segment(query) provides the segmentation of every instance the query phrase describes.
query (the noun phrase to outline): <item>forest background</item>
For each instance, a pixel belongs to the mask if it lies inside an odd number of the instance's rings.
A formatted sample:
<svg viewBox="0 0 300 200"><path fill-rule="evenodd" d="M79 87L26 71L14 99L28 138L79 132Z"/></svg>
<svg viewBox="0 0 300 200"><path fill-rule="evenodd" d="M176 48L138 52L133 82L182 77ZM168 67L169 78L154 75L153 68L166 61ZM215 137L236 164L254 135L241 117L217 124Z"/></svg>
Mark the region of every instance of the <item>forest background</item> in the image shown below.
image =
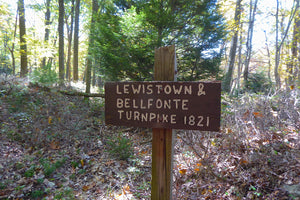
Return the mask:
<svg viewBox="0 0 300 200"><path fill-rule="evenodd" d="M147 129L105 126L103 115L104 111L103 88L106 81L153 81L154 50L162 46L176 45L177 81L203 81L222 80L222 111L220 132L178 131L174 147L173 188L173 199L193 199L296 199L300 197L299 161L300 99L299 89L300 85L300 21L299 0L171 0L167 1L155 0L20 0L12 2L0 0L0 154L0 198L59 199L149 199L151 176L151 132Z"/></svg>
<svg viewBox="0 0 300 200"><path fill-rule="evenodd" d="M50 1L38 1L7 3L3 1L1 5L1 71L13 74L28 75L33 79L39 74L47 72L49 77L56 79L58 74L61 81L81 80L93 85L100 85L109 80L152 80L154 57L154 49L162 46L175 44L177 52L178 80L196 80L223 79L223 90L237 93L246 88L256 91L295 86L299 80L298 53L299 27L298 1L223 1L172 1L168 2L126 1L68 1L60 2ZM28 11L28 18L24 11Z"/></svg>

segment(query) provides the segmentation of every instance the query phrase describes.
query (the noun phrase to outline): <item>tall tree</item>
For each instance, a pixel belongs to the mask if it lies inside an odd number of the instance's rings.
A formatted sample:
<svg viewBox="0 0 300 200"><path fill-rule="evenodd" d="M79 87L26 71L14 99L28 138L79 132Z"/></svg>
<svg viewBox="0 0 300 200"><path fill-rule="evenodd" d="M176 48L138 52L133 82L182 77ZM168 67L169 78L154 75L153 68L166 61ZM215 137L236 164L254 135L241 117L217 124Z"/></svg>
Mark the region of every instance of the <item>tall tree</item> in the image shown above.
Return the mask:
<svg viewBox="0 0 300 200"><path fill-rule="evenodd" d="M286 27L283 31L284 27L282 27L283 32L282 37L280 42L279 39L279 12L280 8L279 7L280 3L279 0L277 0L276 9L276 16L275 14L276 22L276 28L275 33L276 31L275 46L275 66L274 73L276 84L276 88L279 89L281 88L281 81L279 72L280 58L282 46L284 43L289 31L289 29L291 25L295 15L299 7L300 1L298 0L294 0L294 2L289 19Z"/></svg>
<svg viewBox="0 0 300 200"><path fill-rule="evenodd" d="M279 72L280 53L279 40L279 8L279 0L276 0L276 16L275 14L276 20L276 28L275 49L276 47L275 54L275 65L274 74L276 83L276 87L278 90L281 86L281 84Z"/></svg>
<svg viewBox="0 0 300 200"><path fill-rule="evenodd" d="M26 76L28 72L27 59L27 52L26 35L25 15L25 11L24 0L20 0L18 1L19 19L19 23L20 41L20 46L21 64L20 75L21 77L25 77Z"/></svg>
<svg viewBox="0 0 300 200"><path fill-rule="evenodd" d="M300 61L300 57L297 55L300 55L298 50L300 41L300 17L299 4L297 4L296 11L297 12L295 17L294 18L294 22L292 44L291 50L292 54L291 62L288 68L289 79L288 81L289 85L293 85L297 79L298 76L298 86L300 86L300 69L299 65Z"/></svg>
<svg viewBox="0 0 300 200"><path fill-rule="evenodd" d="M162 46L175 44L178 52L178 70L181 73L177 80L196 80L217 77L219 72L220 56L222 52L216 51L222 41L224 34L224 25L215 0L204 0L170 1L153 0L149 1L135 1L128 10L125 5L125 10L120 10L120 6L110 5L101 10L101 19L98 23L97 30L98 31L96 41L101 59L99 63L102 71L109 80L115 79L148 80L153 78L153 49ZM122 1L117 2L122 3Z"/></svg>
<svg viewBox="0 0 300 200"><path fill-rule="evenodd" d="M98 9L99 11L99 6L97 0L93 0L92 4L92 13L90 29L89 38L89 43L87 59L86 80L86 93L90 93L91 79L91 73L93 60L93 56L94 40L95 28L94 24L96 20L95 19L97 15Z"/></svg>
<svg viewBox="0 0 300 200"><path fill-rule="evenodd" d="M17 24L18 18L18 9L17 12L15 19L14 31L13 35L12 44L10 48L8 45L8 48L10 52L12 60L13 75L15 75L16 64L15 63L15 41L17 30L17 26L18 22Z"/></svg>
<svg viewBox="0 0 300 200"><path fill-rule="evenodd" d="M68 20L66 16L66 21L68 37L68 51L67 55L66 72L66 79L70 81L71 77L71 49L72 45L73 29L74 10L74 0L72 0L71 3L71 11L70 15L69 15L71 19L70 20L70 24L68 24Z"/></svg>
<svg viewBox="0 0 300 200"><path fill-rule="evenodd" d="M59 40L59 78L61 84L64 80L64 0L59 0L59 20L58 24Z"/></svg>
<svg viewBox="0 0 300 200"><path fill-rule="evenodd" d="M245 61L244 78L245 88L248 88L248 81L249 67L251 58L252 50L252 42L254 27L255 17L257 8L257 4L258 0L255 0L253 4L253 2L254 1L250 0L250 5L249 18L248 29L246 45L246 57Z"/></svg>
<svg viewBox="0 0 300 200"><path fill-rule="evenodd" d="M74 37L73 58L73 75L74 81L78 81L78 52L79 34L79 24L80 6L80 0L76 0L75 11L75 16L74 33Z"/></svg>
<svg viewBox="0 0 300 200"><path fill-rule="evenodd" d="M238 33L240 29L241 8L241 4L242 0L237 0L236 3L235 15L234 20L234 34L232 38L232 41L229 56L229 64L227 73L226 73L224 81L222 85L224 91L228 92L230 91L233 73L235 61L237 47L238 37Z"/></svg>
<svg viewBox="0 0 300 200"><path fill-rule="evenodd" d="M50 18L51 17L50 6L51 0L47 0L46 3L45 21L45 30L44 41L46 44L44 45L48 46L47 41L48 43L50 33L50 29L49 27L51 23ZM42 66L45 66L46 64L46 58L45 56L42 60Z"/></svg>

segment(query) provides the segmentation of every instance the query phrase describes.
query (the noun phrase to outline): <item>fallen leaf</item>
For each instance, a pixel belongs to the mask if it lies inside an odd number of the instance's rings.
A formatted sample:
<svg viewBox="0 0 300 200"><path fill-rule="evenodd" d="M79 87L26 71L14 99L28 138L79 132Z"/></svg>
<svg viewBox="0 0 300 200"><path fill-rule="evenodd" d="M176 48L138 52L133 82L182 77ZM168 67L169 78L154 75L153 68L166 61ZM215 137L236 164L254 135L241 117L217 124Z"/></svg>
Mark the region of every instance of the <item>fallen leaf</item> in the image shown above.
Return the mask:
<svg viewBox="0 0 300 200"><path fill-rule="evenodd" d="M253 115L256 117L263 117L263 115L259 112L253 112Z"/></svg>
<svg viewBox="0 0 300 200"><path fill-rule="evenodd" d="M186 175L187 169L182 169L178 171L180 172L179 173L184 175L185 173Z"/></svg>
<svg viewBox="0 0 300 200"><path fill-rule="evenodd" d="M59 142L57 141L52 141L50 144L50 148L54 150L60 149Z"/></svg>
<svg viewBox="0 0 300 200"><path fill-rule="evenodd" d="M52 117L50 115L48 118L48 123L51 124L52 124Z"/></svg>

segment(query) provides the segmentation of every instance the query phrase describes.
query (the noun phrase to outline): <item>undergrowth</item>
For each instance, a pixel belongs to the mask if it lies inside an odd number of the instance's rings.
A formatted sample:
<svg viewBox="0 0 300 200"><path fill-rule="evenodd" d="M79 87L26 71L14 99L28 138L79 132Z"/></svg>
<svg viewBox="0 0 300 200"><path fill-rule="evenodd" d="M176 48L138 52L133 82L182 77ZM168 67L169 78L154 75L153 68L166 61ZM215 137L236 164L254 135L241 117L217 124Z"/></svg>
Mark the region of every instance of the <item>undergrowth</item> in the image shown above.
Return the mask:
<svg viewBox="0 0 300 200"><path fill-rule="evenodd" d="M127 129L105 126L103 121L104 105L103 100L91 100L88 105L81 97L72 97L63 95L57 92L56 88L49 89L18 79L0 79L0 123L0 151L8 157L0 157L0 193L12 199L22 198L41 199L45 197L52 199L84 199L88 198L113 199L124 195L129 199L150 199L151 163L151 145L148 141L152 138L145 130L137 129ZM286 188L299 184L300 166L299 162L300 98L299 90L295 89L289 92L279 91L269 95L246 93L237 97L222 96L222 105L221 128L220 132L176 131L177 136L174 149L173 184L173 199L297 199Z"/></svg>

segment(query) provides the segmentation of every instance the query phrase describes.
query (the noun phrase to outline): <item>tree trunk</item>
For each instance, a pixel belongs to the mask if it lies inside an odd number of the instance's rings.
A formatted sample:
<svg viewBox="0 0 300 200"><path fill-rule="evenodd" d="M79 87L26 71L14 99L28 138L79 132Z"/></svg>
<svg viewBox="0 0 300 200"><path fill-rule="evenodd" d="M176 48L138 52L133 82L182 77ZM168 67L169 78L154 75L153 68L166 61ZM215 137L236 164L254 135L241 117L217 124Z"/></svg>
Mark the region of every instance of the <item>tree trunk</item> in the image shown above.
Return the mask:
<svg viewBox="0 0 300 200"><path fill-rule="evenodd" d="M288 70L289 78L289 83L290 85L295 84L296 79L297 81L297 75L299 80L298 84L300 87L300 74L299 65L300 57L298 57L298 47L300 40L300 18L299 5L297 5L296 9L297 15L294 20L294 24L293 37L291 50L292 52L292 57L290 67Z"/></svg>
<svg viewBox="0 0 300 200"><path fill-rule="evenodd" d="M59 22L58 26L59 38L59 78L60 84L62 84L64 80L64 0L59 0Z"/></svg>
<svg viewBox="0 0 300 200"><path fill-rule="evenodd" d="M50 4L51 0L47 0L46 2L46 6L45 21L45 32L44 41L46 46L48 45L47 42L49 39L50 32L49 25L51 24L50 19L51 15L50 8ZM46 57L44 57L42 61L42 66L45 66L46 64ZM47 47L46 48L47 50Z"/></svg>
<svg viewBox="0 0 300 200"><path fill-rule="evenodd" d="M246 47L247 52L246 53L245 65L244 76L244 80L246 90L248 87L248 81L249 67L251 58L252 50L252 42L254 26L255 17L257 6L257 4L258 0L255 0L254 5L252 5L252 0L250 2L250 9L249 22L247 38Z"/></svg>
<svg viewBox="0 0 300 200"><path fill-rule="evenodd" d="M25 13L24 0L20 0L18 1L19 19L19 23L20 41L20 46L21 64L20 75L21 77L25 77L28 73L27 58L27 52L26 37L25 39L26 34L25 15Z"/></svg>
<svg viewBox="0 0 300 200"><path fill-rule="evenodd" d="M70 27L67 23L68 35L68 52L67 56L66 71L66 78L69 82L71 79L71 50L72 44L73 28L74 11L74 0L72 0L72 4L71 15L70 14L71 18Z"/></svg>
<svg viewBox="0 0 300 200"><path fill-rule="evenodd" d="M239 95L240 91L240 81L242 70L242 53L243 37L242 31L243 27L243 23L241 23L240 32L239 44L238 55L238 70L237 74L238 72L237 83L237 95Z"/></svg>
<svg viewBox="0 0 300 200"><path fill-rule="evenodd" d="M91 79L91 72L92 66L93 54L94 38L95 26L93 25L95 22L95 18L97 14L99 7L97 0L93 0L92 11L92 16L90 30L89 39L89 43L87 59L86 79L86 93L90 93Z"/></svg>
<svg viewBox="0 0 300 200"><path fill-rule="evenodd" d="M277 0L276 16L276 39L275 44L276 42L275 59L275 67L274 72L276 84L276 88L279 89L281 88L281 82L279 72L280 56L281 52L281 48L288 34L289 28L296 13L298 8L299 8L299 0L296 0L296 4L294 4L292 9L291 13L287 26L286 30L282 32L284 32L281 42L279 44L279 25L278 27L279 21L279 0Z"/></svg>
<svg viewBox="0 0 300 200"><path fill-rule="evenodd" d="M16 69L15 64L15 53L14 55L15 47L15 41L17 29L18 13L18 8L17 11L15 21L14 33L13 38L12 47L10 48L9 49L11 55L12 61L13 75L15 75L15 67Z"/></svg>
<svg viewBox="0 0 300 200"><path fill-rule="evenodd" d="M276 83L276 87L278 90L281 86L281 83L279 74L278 70L279 66L280 52L280 48L278 44L279 44L279 25L278 27L279 19L279 0L277 0L276 15L276 35L275 44L276 48L275 55L275 65L274 74Z"/></svg>
<svg viewBox="0 0 300 200"><path fill-rule="evenodd" d="M271 77L271 59L269 47L268 42L268 40L267 36L266 31L264 31L265 35L265 42L268 58L268 79L270 83L272 82Z"/></svg>
<svg viewBox="0 0 300 200"><path fill-rule="evenodd" d="M80 5L80 0L76 0L75 15L74 33L74 37L73 58L73 75L74 81L78 81L78 50L79 32L79 23Z"/></svg>
<svg viewBox="0 0 300 200"><path fill-rule="evenodd" d="M235 61L237 47L238 35L240 23L241 9L241 4L242 0L237 0L236 4L235 17L235 21L234 34L232 40L229 56L229 64L227 73L226 73L224 81L222 85L224 91L229 92L231 87L233 73Z"/></svg>

